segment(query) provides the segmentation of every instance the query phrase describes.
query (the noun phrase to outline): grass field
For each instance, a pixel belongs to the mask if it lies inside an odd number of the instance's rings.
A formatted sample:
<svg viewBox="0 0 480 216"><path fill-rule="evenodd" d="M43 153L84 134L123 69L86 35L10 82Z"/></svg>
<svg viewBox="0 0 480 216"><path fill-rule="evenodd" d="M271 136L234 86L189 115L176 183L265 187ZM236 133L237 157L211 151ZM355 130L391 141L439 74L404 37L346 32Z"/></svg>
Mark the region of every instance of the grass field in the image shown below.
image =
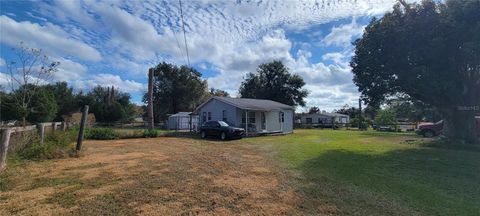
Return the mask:
<svg viewBox="0 0 480 216"><path fill-rule="evenodd" d="M0 175L0 215L45 215L56 214L79 215L133 215L138 214L155 215L209 214L224 215L238 214L261 215L480 215L480 149L472 147L456 148L434 147L426 140L411 134L321 130L296 130L294 134L283 136L273 136L250 138L225 142L187 138L173 138L169 137L107 141L85 141L86 150L83 157L38 162L20 161L11 161L11 166Z"/></svg>
<svg viewBox="0 0 480 216"><path fill-rule="evenodd" d="M409 215L413 214L432 215L480 215L480 148L449 149L441 147L429 147L430 141L420 139L416 136L396 133L357 132L322 130L298 130L292 135L280 137L267 137L255 138L253 142L268 144L268 148L275 149L279 152L279 157L293 169L301 172L304 184L301 189L306 195L333 203L345 213L349 214L372 215Z"/></svg>

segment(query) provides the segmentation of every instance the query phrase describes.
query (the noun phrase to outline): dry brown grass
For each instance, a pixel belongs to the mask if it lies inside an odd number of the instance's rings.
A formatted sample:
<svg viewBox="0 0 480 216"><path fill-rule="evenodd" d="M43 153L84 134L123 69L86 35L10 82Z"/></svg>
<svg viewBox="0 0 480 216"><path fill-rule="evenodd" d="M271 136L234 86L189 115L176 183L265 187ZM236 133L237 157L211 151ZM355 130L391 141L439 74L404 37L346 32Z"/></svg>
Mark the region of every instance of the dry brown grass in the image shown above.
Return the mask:
<svg viewBox="0 0 480 216"><path fill-rule="evenodd" d="M85 143L87 149L83 157L30 163L25 166L10 170L9 180L13 185L4 191L0 191L0 215L151 215L272 215L335 214L340 213L336 206L318 201L305 199L292 185L291 178L295 177L277 162L269 152L242 141L219 142L198 140L185 138L156 138L154 139L135 139L112 141L89 141ZM314 206L314 209L306 209L301 206Z"/></svg>

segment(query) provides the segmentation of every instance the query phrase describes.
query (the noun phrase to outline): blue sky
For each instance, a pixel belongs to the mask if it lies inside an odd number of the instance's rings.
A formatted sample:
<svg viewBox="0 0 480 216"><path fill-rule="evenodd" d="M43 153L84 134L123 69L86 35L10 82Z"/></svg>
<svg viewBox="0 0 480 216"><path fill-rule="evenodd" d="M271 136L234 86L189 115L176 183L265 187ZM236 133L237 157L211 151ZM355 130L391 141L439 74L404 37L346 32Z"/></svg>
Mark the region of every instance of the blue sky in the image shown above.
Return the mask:
<svg viewBox="0 0 480 216"><path fill-rule="evenodd" d="M348 64L353 52L352 41L361 36L363 29L372 17L381 16L392 8L395 0L363 0L273 1L249 1L183 0L183 7L187 41L191 65L202 72L210 87L222 89L236 96L240 82L246 73L253 72L259 64L280 59L290 68L290 72L301 75L307 83L306 88L310 93L307 99L307 107L316 106L323 110L332 110L346 104L355 105L359 94L351 80L352 76ZM7 89L8 78L5 63L13 58L12 48L17 47L22 40L29 47L41 48L52 60L61 61L58 71L51 82L66 81L77 90L88 90L97 85L113 85L131 94L134 102L141 103L141 98L146 89L146 71L160 61L178 64L187 64L178 1L93 1L61 0L57 1L2 1L0 19L0 85Z"/></svg>

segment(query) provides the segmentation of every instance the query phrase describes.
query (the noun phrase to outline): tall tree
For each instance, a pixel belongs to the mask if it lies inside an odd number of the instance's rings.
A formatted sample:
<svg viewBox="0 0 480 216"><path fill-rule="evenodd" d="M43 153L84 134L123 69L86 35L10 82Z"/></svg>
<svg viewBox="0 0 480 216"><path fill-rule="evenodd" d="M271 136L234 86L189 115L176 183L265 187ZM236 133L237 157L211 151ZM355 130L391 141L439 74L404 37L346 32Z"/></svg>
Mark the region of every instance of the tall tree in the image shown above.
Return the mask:
<svg viewBox="0 0 480 216"><path fill-rule="evenodd" d="M206 80L201 79L201 73L195 69L185 66L175 66L175 65L163 62L154 67L154 78L153 97L154 117L155 121L165 120L167 115L183 111L192 111L197 106L198 106L204 97L208 93ZM144 97L144 102L147 102L147 94Z"/></svg>
<svg viewBox="0 0 480 216"><path fill-rule="evenodd" d="M18 49L13 49L15 54L13 58L7 62L7 68L9 72L9 82L12 92L16 91L16 93L12 95L13 102L18 110L19 115L22 120L22 124L25 126L27 117L32 110L31 103L40 85L48 82L51 78L55 71L56 73L59 62L53 62L43 53L41 49L31 48L25 47L22 41Z"/></svg>
<svg viewBox="0 0 480 216"><path fill-rule="evenodd" d="M230 97L230 94L229 93L225 91L220 89L210 88L209 95L210 96L217 96L226 97Z"/></svg>
<svg viewBox="0 0 480 216"><path fill-rule="evenodd" d="M375 118L375 123L378 125L391 126L395 126L398 124L396 116L397 115L394 109L388 108L387 109L383 109L378 111L378 113Z"/></svg>
<svg viewBox="0 0 480 216"><path fill-rule="evenodd" d="M36 88L36 92L32 98L30 106L31 108L26 118L30 122L38 123L39 122L51 122L56 116L58 110L58 106L56 102L54 94L45 86L40 86L42 87ZM29 85L30 88L35 88L31 85Z"/></svg>
<svg viewBox="0 0 480 216"><path fill-rule="evenodd" d="M348 104L345 104L342 108L338 110L334 110L334 112L342 114L347 115L351 118L358 118L359 110L358 108L349 106Z"/></svg>
<svg viewBox="0 0 480 216"><path fill-rule="evenodd" d="M77 106L75 99L75 95L73 91L73 88L69 87L67 83L65 82L58 82L54 84L50 84L46 86L47 90L51 92L55 98L56 103L58 108L58 112L56 113L56 117L53 119L56 121L63 121L63 117L61 116L67 115L79 110L79 106Z"/></svg>
<svg viewBox="0 0 480 216"><path fill-rule="evenodd" d="M135 110L135 106L130 101L130 96L128 93L124 93L117 90L113 87L112 88L108 87L96 86L87 94L79 93L76 98L78 107L82 107L84 105L88 105L91 107L89 112L93 113L95 115L95 119L100 122L132 122L136 114Z"/></svg>
<svg viewBox="0 0 480 216"><path fill-rule="evenodd" d="M314 106L312 107L310 107L308 111L308 114L313 114L320 113L320 109L318 107Z"/></svg>
<svg viewBox="0 0 480 216"><path fill-rule="evenodd" d="M446 119L446 128L447 136L472 143L476 141L474 116L475 108L479 106L480 94L480 0L448 0L444 3L427 0L419 4L407 4L401 1L402 4L396 4L392 12L388 13L381 19L373 19L366 28L363 37L355 42L356 50L351 62L352 71L354 75L354 82L359 88L367 103L376 104L390 96L400 93L438 109Z"/></svg>
<svg viewBox="0 0 480 216"><path fill-rule="evenodd" d="M304 98L308 95L308 91L302 88L305 84L303 78L296 74L292 75L281 61L275 61L268 63L259 65L256 73L249 73L246 78L241 84L239 91L241 97L246 98L268 99L293 106L301 105L299 106L305 106Z"/></svg>

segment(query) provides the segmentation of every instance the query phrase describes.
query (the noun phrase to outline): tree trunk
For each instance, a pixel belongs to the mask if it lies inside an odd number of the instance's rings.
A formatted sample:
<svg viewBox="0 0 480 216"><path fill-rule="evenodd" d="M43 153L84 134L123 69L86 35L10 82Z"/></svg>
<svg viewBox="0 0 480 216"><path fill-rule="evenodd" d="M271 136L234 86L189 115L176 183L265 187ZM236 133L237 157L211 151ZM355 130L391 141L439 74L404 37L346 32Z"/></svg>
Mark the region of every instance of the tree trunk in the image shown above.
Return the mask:
<svg viewBox="0 0 480 216"><path fill-rule="evenodd" d="M459 110L455 108L455 109L451 111L447 117L446 121L444 125L444 134L448 137L452 139L464 141L465 143L472 144L477 143L478 141L476 130L475 113L471 111L465 111Z"/></svg>

